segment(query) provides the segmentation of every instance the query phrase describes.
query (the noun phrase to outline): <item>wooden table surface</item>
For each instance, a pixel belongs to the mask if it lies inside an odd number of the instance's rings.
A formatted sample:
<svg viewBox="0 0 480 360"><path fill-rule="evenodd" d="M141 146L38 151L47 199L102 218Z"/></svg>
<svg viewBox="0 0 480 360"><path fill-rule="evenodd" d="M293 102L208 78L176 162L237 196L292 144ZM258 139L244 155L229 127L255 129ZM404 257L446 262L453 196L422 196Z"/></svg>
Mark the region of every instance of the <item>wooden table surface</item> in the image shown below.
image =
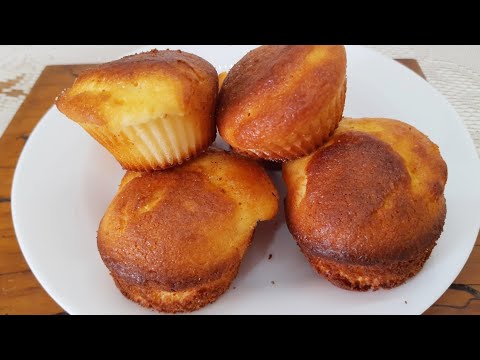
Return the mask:
<svg viewBox="0 0 480 360"><path fill-rule="evenodd" d="M60 314L64 312L62 308L53 301L40 285L30 270L20 250L16 239L11 216L10 199L12 180L14 171L19 155L33 128L51 106L59 92L70 85L80 71L92 65L60 65L46 67L0 140L0 314ZM480 314L480 235L469 259L460 275L445 293L431 308L427 310L425 314ZM411 59L404 59L399 61L420 75L424 76L417 62Z"/></svg>

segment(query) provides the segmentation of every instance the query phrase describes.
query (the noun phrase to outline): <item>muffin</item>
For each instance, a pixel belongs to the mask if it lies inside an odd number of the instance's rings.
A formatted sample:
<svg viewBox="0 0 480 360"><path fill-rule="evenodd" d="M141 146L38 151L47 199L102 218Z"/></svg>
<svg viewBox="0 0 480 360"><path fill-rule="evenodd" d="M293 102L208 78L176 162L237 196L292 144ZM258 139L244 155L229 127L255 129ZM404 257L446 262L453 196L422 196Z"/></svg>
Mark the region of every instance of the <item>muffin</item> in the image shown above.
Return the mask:
<svg viewBox="0 0 480 360"><path fill-rule="evenodd" d="M248 159L222 151L212 149L184 165L167 170L147 173L127 172L114 199L109 206L100 224L97 238L99 251L117 286L126 297L146 307L169 313L192 311L214 301L225 292L236 275L243 257L252 239L257 222L271 219L276 215L278 207L278 194L267 174L259 165Z"/></svg>
<svg viewBox="0 0 480 360"><path fill-rule="evenodd" d="M124 169L136 171L147 171L163 169L180 164L204 151L215 140L216 132L214 116L218 87L218 79L216 70L211 64L198 56L180 51L152 51L125 57L119 60L104 64L82 72L71 87L62 92L56 102L58 109L68 117L80 125L101 144L114 155Z"/></svg>
<svg viewBox="0 0 480 360"><path fill-rule="evenodd" d="M220 135L237 152L251 157L274 161L292 160L307 155L315 150L330 137L341 119L344 107L346 90L346 54L344 46L311 45L307 46L287 46L262 46L251 51L235 64L225 79L219 95L216 118Z"/></svg>
<svg viewBox="0 0 480 360"><path fill-rule="evenodd" d="M283 176L287 186L286 209L287 224L302 251L312 266L332 283L346 289L360 291L398 286L419 272L430 255L442 231L446 214L444 191L447 178L447 167L440 154L438 147L423 134L410 125L395 120L383 119L344 119L334 135L325 145L307 157L284 164Z"/></svg>

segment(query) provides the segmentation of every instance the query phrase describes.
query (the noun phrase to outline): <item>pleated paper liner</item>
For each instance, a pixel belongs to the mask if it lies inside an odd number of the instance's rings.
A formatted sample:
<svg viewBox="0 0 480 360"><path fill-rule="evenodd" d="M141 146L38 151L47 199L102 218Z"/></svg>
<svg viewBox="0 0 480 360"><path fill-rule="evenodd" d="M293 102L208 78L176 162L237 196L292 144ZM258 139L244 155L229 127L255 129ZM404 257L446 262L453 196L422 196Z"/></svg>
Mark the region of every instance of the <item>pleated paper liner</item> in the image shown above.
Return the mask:
<svg viewBox="0 0 480 360"><path fill-rule="evenodd" d="M136 125L130 125L113 132L107 127L90 124L80 124L84 129L110 152L111 152L124 169L135 171L149 171L165 169L182 163L194 157L208 148L215 138L215 129L213 123L210 129L196 129L190 122L170 120L164 118L160 118Z"/></svg>

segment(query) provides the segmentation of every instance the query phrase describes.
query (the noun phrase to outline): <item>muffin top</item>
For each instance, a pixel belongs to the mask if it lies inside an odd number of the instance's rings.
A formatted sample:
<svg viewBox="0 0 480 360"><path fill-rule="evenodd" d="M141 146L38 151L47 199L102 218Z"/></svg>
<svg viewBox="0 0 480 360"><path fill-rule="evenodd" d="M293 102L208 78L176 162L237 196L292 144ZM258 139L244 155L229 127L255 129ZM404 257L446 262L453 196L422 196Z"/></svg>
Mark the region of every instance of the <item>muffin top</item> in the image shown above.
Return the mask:
<svg viewBox="0 0 480 360"><path fill-rule="evenodd" d="M305 251L312 255L325 257L348 263L367 265L409 259L433 244L441 233L446 213L445 201L443 193L447 177L447 167L439 152L438 147L423 134L410 125L395 120L383 119L346 119L341 122L333 137L321 148L311 155L284 165L283 174L288 190L286 205L288 225L292 233L302 245Z"/></svg>
<svg viewBox="0 0 480 360"><path fill-rule="evenodd" d="M152 281L169 291L182 289L219 278L225 271L236 269L250 241L257 222L274 218L278 207L278 193L262 167L250 160L221 151L211 149L196 159L173 169L151 173L140 173L128 172L122 182L117 193L100 224L98 235L98 247L105 264L115 275L136 283Z"/></svg>
<svg viewBox="0 0 480 360"><path fill-rule="evenodd" d="M344 91L346 74L346 54L344 46L312 45L264 45L251 51L235 64L225 79L220 92L217 110L217 121L220 133L234 148L256 148L272 138L287 139L295 134L295 129L300 128L309 129L309 123L339 92Z"/></svg>
<svg viewBox="0 0 480 360"><path fill-rule="evenodd" d="M205 60L195 55L177 50L152 51L128 56L118 60L100 65L82 72L71 87L62 92L56 102L58 109L68 117L77 122L108 126L113 129L168 116L194 119L198 115L213 116L215 102L218 90L218 79L216 69Z"/></svg>

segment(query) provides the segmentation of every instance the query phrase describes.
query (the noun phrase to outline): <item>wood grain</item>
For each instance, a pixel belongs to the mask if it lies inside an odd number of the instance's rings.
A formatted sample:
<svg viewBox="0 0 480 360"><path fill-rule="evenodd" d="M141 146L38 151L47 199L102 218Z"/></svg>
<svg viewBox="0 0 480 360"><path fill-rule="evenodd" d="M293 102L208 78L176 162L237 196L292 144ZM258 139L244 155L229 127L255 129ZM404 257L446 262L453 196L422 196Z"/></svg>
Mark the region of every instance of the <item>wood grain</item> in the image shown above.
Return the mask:
<svg viewBox="0 0 480 360"><path fill-rule="evenodd" d="M15 235L11 215L10 200L12 180L15 166L21 151L31 132L39 120L51 106L59 92L72 83L79 71L89 67L88 65L67 65L65 66L52 66L46 67L3 135L0 139L0 273L0 314L55 314L64 312L49 296L40 285L30 270L20 250Z"/></svg>
<svg viewBox="0 0 480 360"><path fill-rule="evenodd" d="M10 198L13 173L20 153L31 132L37 123L54 102L56 96L73 82L78 73L93 65L61 65L46 67L8 127L0 141L0 294L0 314L60 314L64 311L50 298L37 281L29 269L28 265L22 255L17 243L11 217ZM473 251L463 270L449 290L428 310L425 314L480 314L480 233ZM423 77L423 73L418 63L412 59L403 59L398 61Z"/></svg>

